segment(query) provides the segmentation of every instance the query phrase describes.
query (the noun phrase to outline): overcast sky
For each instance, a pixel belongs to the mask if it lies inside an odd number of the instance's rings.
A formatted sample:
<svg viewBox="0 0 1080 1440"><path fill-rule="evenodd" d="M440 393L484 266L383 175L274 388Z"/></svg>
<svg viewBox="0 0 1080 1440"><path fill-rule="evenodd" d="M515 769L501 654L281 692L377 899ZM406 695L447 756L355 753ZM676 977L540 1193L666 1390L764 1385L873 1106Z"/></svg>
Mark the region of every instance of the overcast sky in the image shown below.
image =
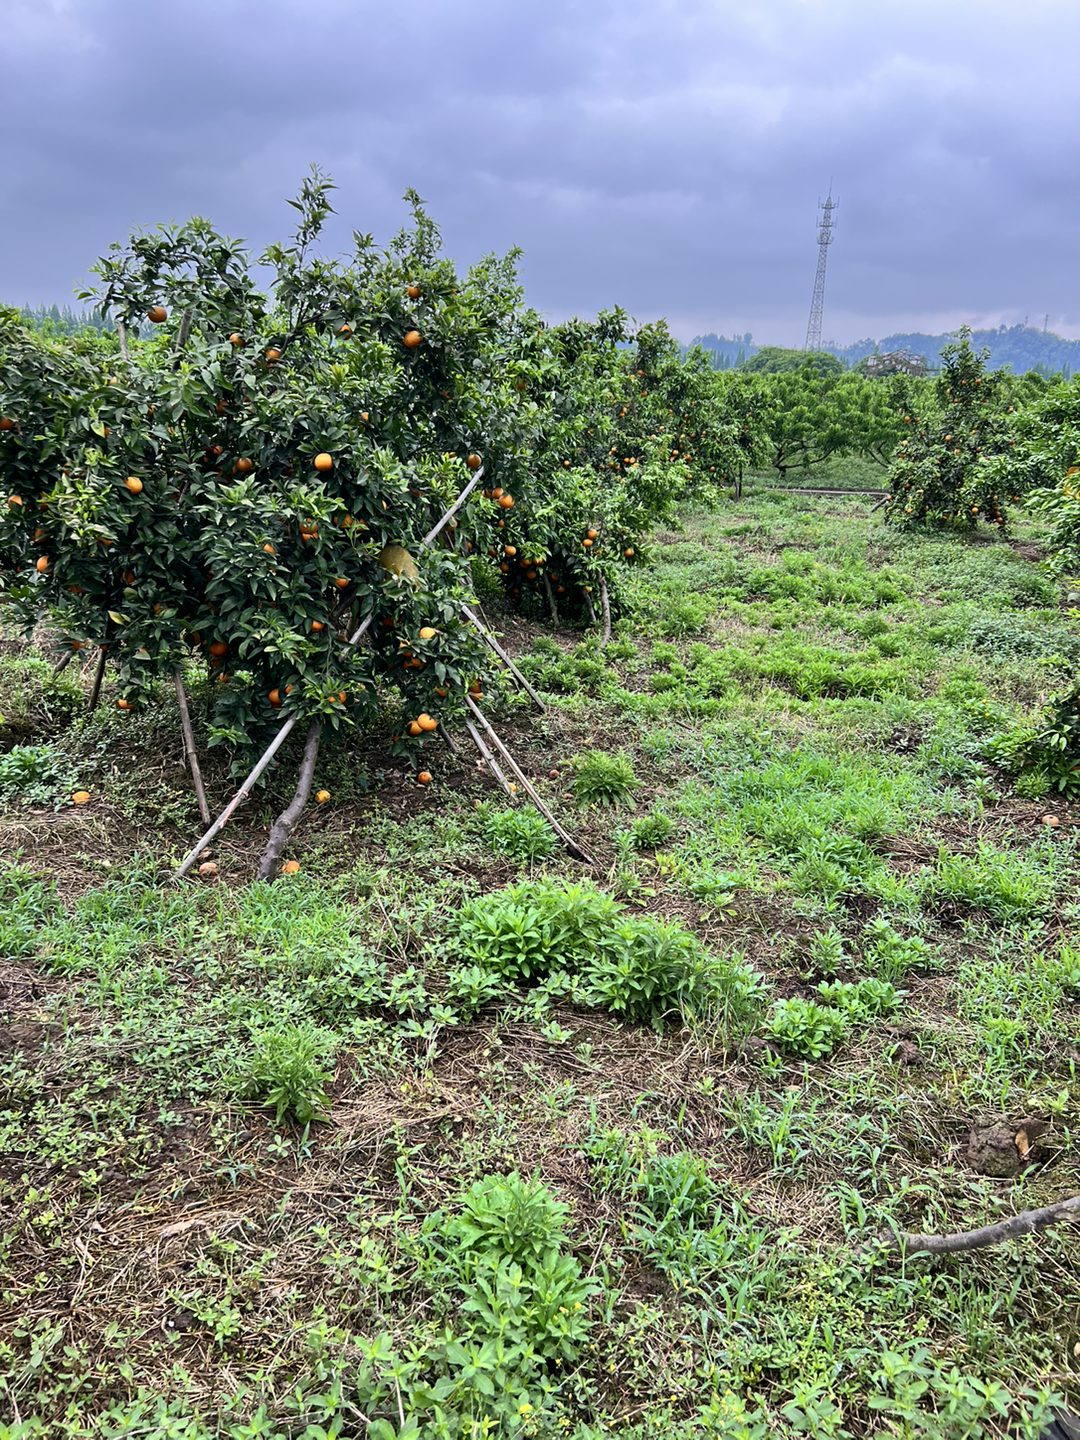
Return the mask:
<svg viewBox="0 0 1080 1440"><path fill-rule="evenodd" d="M343 249L353 228L387 239L405 218L400 196L410 184L421 193L459 263L517 244L529 301L556 319L620 303L640 320L666 316L677 334L752 332L758 343L802 344L816 265L816 213L831 181L841 203L829 264L823 337L840 343L899 331L1024 321L1080 337L1080 96L1075 77L1080 38L1079 0L0 0L0 207L0 298L12 304L65 303L95 257L133 228L201 213L256 246L288 233L292 213L284 204L314 160L337 180L335 246Z"/></svg>

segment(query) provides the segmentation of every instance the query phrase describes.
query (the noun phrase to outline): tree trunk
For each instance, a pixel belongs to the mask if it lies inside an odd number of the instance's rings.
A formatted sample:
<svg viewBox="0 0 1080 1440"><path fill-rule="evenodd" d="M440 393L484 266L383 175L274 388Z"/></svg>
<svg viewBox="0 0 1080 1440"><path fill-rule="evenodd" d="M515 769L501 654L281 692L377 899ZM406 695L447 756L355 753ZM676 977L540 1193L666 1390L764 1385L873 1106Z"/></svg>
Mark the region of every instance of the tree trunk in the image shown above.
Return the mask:
<svg viewBox="0 0 1080 1440"><path fill-rule="evenodd" d="M549 576L545 573L543 579L545 592L553 624L558 627L560 623L558 609Z"/></svg>
<svg viewBox="0 0 1080 1440"><path fill-rule="evenodd" d="M322 726L320 721L313 719L309 725L297 784L292 800L276 821L271 830L267 845L258 868L256 880L270 880L276 872L282 850L300 818L309 798L320 744Z"/></svg>
<svg viewBox="0 0 1080 1440"><path fill-rule="evenodd" d="M602 574L599 583L603 622L602 639L602 644L606 646L611 640L611 622L610 601L606 579Z"/></svg>
<svg viewBox="0 0 1080 1440"><path fill-rule="evenodd" d="M96 708L99 700L106 662L106 648L102 645L99 649L98 662L88 703L88 710L91 714Z"/></svg>

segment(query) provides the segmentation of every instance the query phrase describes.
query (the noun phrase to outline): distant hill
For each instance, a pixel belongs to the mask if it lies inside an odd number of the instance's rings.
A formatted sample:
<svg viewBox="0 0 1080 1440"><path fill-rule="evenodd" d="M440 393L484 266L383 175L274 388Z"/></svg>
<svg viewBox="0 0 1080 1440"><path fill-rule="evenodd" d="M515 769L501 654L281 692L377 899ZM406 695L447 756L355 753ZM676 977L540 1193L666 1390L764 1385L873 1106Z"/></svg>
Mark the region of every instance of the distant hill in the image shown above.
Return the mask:
<svg viewBox="0 0 1080 1440"><path fill-rule="evenodd" d="M1046 375L1061 373L1067 378L1080 371L1080 340L1067 340L1053 333L1025 325L973 331L972 342L976 350L988 348L990 368L1011 368L1016 375L1034 371ZM822 348L837 356L848 368L875 351L886 352L906 350L924 357L932 368L937 368L941 350L955 336L951 333L929 335L921 333L897 333L878 340L864 339L845 347L828 344ZM754 344L752 334L729 338L712 334L696 337L691 343L712 352L716 368L725 369L740 365L757 353L761 347Z"/></svg>

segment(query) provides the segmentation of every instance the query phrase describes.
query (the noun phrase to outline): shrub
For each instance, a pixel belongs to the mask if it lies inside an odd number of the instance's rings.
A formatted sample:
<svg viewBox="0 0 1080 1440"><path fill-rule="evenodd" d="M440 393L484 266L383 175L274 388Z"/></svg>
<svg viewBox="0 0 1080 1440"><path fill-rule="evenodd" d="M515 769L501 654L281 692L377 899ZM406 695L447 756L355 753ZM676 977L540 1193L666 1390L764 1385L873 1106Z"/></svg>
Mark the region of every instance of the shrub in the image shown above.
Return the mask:
<svg viewBox="0 0 1080 1440"><path fill-rule="evenodd" d="M621 751L612 755L596 749L574 759L575 776L573 787L575 797L580 807L596 804L607 806L629 805L640 783L636 777L630 757Z"/></svg>

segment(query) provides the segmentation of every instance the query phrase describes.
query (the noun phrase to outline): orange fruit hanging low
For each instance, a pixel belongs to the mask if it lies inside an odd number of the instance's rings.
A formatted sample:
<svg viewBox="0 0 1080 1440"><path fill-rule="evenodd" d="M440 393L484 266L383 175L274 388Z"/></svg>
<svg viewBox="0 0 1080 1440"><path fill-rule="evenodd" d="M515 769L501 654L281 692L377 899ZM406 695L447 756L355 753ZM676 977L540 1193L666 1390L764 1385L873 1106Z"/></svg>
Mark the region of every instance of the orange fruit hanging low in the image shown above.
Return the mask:
<svg viewBox="0 0 1080 1440"><path fill-rule="evenodd" d="M420 286L414 283L410 283L406 288L407 296L411 299L419 299L422 292Z"/></svg>
<svg viewBox="0 0 1080 1440"><path fill-rule="evenodd" d="M128 476L124 482L125 486L132 495L139 495L143 490L144 486L142 480L135 476Z"/></svg>
<svg viewBox="0 0 1080 1440"><path fill-rule="evenodd" d="M15 422L12 418L5 415L0 417L0 431L4 432L9 431L15 428Z"/></svg>
<svg viewBox="0 0 1080 1440"><path fill-rule="evenodd" d="M317 471L324 472L330 471L333 467L333 459L331 455L322 451L314 457L314 466Z"/></svg>
<svg viewBox="0 0 1080 1440"><path fill-rule="evenodd" d="M419 630L419 639L427 641L436 637L437 632L433 627L425 626Z"/></svg>
<svg viewBox="0 0 1080 1440"><path fill-rule="evenodd" d="M234 468L235 472L241 474L248 474L253 468L253 461L249 458L243 457L236 461Z"/></svg>
<svg viewBox="0 0 1080 1440"><path fill-rule="evenodd" d="M239 333L235 332L229 336L229 343L235 347L242 347L245 343L243 338Z"/></svg>
<svg viewBox="0 0 1080 1440"><path fill-rule="evenodd" d="M146 313L148 320L155 324L163 323L167 318L167 310L162 304L156 304L149 309Z"/></svg>
<svg viewBox="0 0 1080 1440"><path fill-rule="evenodd" d="M499 497L497 504L502 508L505 509L513 508L515 502L513 496L508 494L504 494Z"/></svg>
<svg viewBox="0 0 1080 1440"><path fill-rule="evenodd" d="M422 342L422 334L417 330L414 329L409 331L404 335L403 342L406 348L413 349L417 348Z"/></svg>
<svg viewBox="0 0 1080 1440"><path fill-rule="evenodd" d="M49 568L50 562L49 557L43 554L37 561L35 567L38 572L43 574Z"/></svg>
<svg viewBox="0 0 1080 1440"><path fill-rule="evenodd" d="M471 453L467 456L466 463L469 469L474 470L479 469L482 463L481 457L475 453Z"/></svg>

